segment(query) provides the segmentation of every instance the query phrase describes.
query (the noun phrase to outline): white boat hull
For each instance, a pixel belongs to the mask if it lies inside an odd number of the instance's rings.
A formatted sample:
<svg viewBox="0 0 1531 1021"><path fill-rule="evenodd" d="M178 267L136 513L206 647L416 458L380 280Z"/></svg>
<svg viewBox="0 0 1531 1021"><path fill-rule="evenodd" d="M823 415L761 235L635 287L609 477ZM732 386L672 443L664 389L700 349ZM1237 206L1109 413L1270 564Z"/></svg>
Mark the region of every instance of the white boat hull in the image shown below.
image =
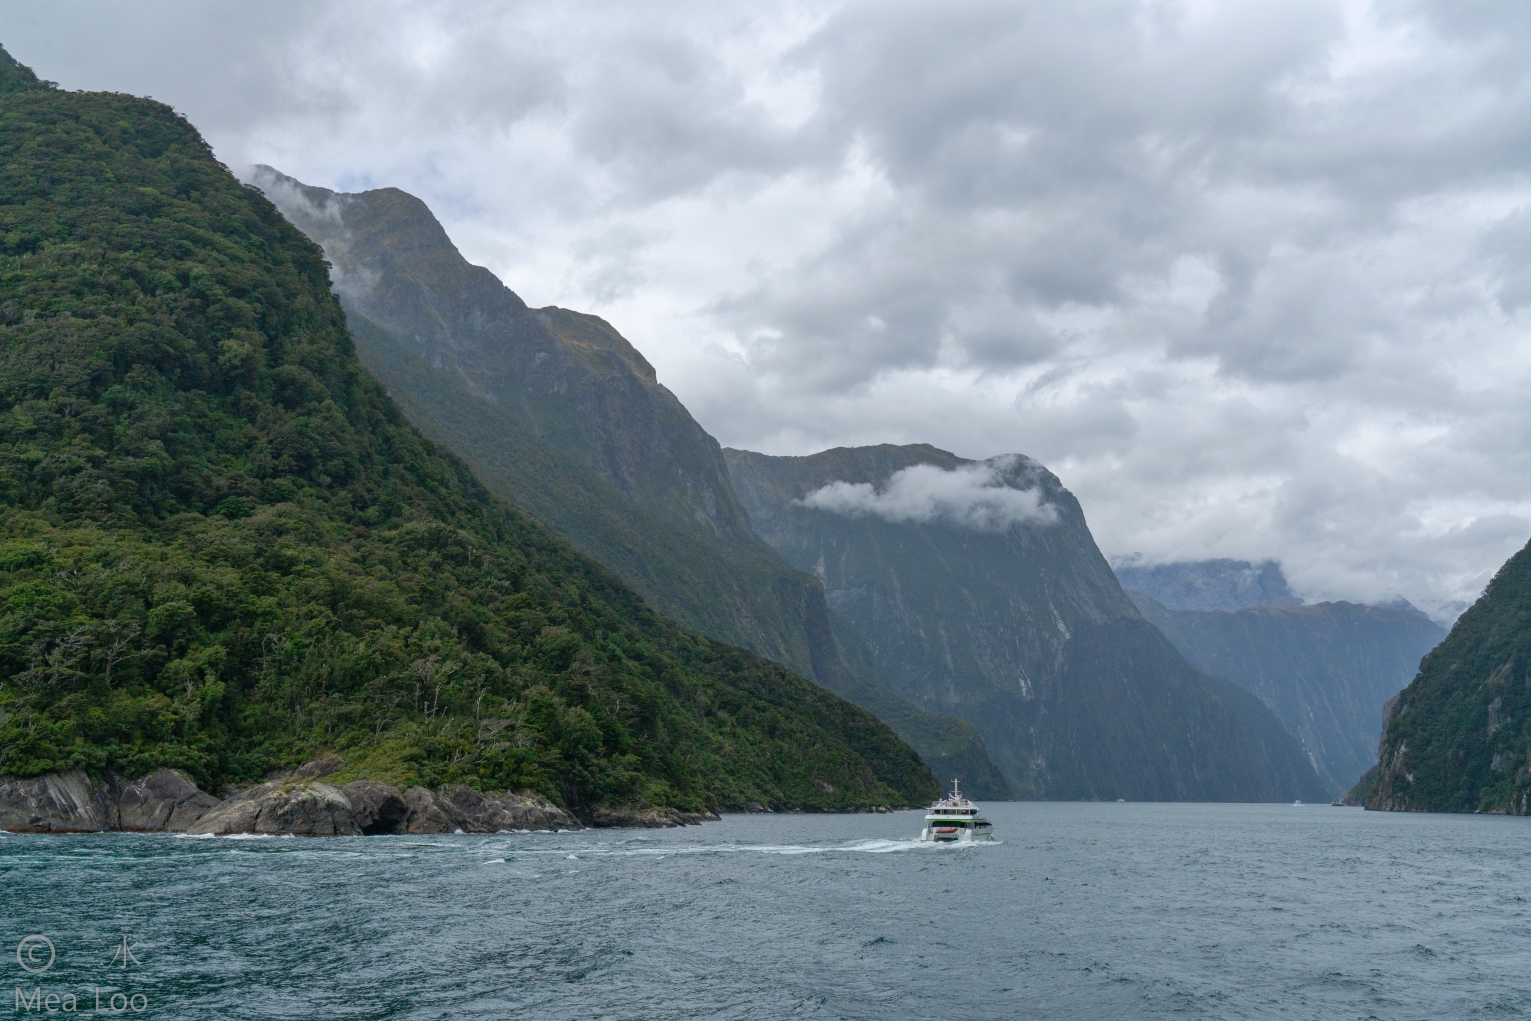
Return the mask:
<svg viewBox="0 0 1531 1021"><path fill-rule="evenodd" d="M992 828L974 829L958 828L954 833L938 833L934 827L926 827L921 833L919 840L923 842L985 842L993 840Z"/></svg>

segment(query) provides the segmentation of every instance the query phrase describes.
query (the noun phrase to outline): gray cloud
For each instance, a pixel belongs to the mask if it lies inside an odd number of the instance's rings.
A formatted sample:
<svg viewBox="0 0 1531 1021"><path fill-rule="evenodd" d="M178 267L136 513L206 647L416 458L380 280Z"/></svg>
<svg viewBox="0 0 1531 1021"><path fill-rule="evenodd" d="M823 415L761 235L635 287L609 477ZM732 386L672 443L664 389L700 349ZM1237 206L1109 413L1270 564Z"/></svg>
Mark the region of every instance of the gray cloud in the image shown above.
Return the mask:
<svg viewBox="0 0 1531 1021"><path fill-rule="evenodd" d="M979 532L1004 532L1015 526L1044 525L1057 522L1057 508L1042 501L1040 489L1011 487L1006 481L1018 458L1004 455L947 470L931 465L915 465L894 473L880 488L868 483L830 482L795 502L802 506L846 517L878 517L891 522L924 524L938 521Z"/></svg>
<svg viewBox="0 0 1531 1021"><path fill-rule="evenodd" d="M268 166L256 165L246 170L246 182L258 188L292 219L295 224L322 247L327 261L333 289L342 296L363 297L377 286L380 276L377 271L360 264L352 253L353 233L343 220L345 208L354 200L350 194L317 193L312 189L306 190Z"/></svg>
<svg viewBox="0 0 1531 1021"><path fill-rule="evenodd" d="M1460 0L1387 4L1333 0L1127 0L708 4L327 2L312 4L9 4L3 43L63 86L150 93L188 113L232 167L262 162L340 191L393 184L426 198L467 256L490 267L529 300L594 310L620 326L706 426L729 444L790 454L850 443L927 440L968 455L1020 449L1049 465L1079 497L1104 549L1154 558L1278 558L1303 597L1405 598L1447 617L1531 534L1531 345L1531 18L1519 3Z"/></svg>

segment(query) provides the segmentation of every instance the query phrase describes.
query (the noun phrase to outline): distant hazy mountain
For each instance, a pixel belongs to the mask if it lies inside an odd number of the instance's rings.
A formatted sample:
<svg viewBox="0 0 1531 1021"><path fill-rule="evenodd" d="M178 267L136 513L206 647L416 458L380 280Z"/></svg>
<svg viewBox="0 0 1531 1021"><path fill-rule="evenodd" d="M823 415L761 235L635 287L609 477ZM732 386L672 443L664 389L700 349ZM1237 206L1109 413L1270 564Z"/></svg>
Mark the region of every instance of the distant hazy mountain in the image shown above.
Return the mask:
<svg viewBox="0 0 1531 1021"><path fill-rule="evenodd" d="M1145 565L1136 556L1117 560L1113 568L1124 589L1143 593L1170 610L1233 610L1255 606L1294 606L1302 604L1302 600L1293 595L1279 566L1271 560L1256 564L1240 560L1218 559Z"/></svg>
<svg viewBox="0 0 1531 1021"><path fill-rule="evenodd" d="M1444 641L1425 658L1416 677L1387 709L1376 781L1366 802L1368 808L1404 811L1492 812L1531 815L1531 549L1528 545L1504 564L1478 601L1459 618Z"/></svg>
<svg viewBox="0 0 1531 1021"><path fill-rule="evenodd" d="M1323 798L1326 790L1296 742L1262 701L1231 682L1205 676L1185 660L1128 599L1095 545L1076 499L1041 465L1018 454L976 463L926 445L829 450L809 457L778 457L725 449L734 485L758 533L794 564L818 575L833 606L859 630L896 693L928 709L958 714L978 725L991 754L1023 797L1156 800L1282 800Z"/></svg>
<svg viewBox="0 0 1531 1021"><path fill-rule="evenodd" d="M855 633L837 635L820 585L757 538L733 491L718 445L663 385L642 355L607 323L596 317L554 307L532 309L488 271L464 260L424 202L394 188L345 195L307 185L262 166L254 181L290 220L324 248L362 363L383 381L415 426L466 460L489 488L531 512L621 577L671 619L774 660L869 709L889 723L941 776L961 775L978 797L1010 796L971 725L956 718L937 718L901 701L845 663L872 664L864 650L841 648Z"/></svg>
<svg viewBox="0 0 1531 1021"><path fill-rule="evenodd" d="M1399 606L1367 606L1345 602L1247 607L1232 611L1172 610L1141 593L1128 592L1144 616L1158 627L1191 662L1207 673L1232 679L1260 697L1299 740L1334 797L1345 793L1375 761L1384 701L1398 692L1417 672L1420 659L1445 637L1445 630L1406 603ZM1271 591L1286 590L1278 569Z"/></svg>

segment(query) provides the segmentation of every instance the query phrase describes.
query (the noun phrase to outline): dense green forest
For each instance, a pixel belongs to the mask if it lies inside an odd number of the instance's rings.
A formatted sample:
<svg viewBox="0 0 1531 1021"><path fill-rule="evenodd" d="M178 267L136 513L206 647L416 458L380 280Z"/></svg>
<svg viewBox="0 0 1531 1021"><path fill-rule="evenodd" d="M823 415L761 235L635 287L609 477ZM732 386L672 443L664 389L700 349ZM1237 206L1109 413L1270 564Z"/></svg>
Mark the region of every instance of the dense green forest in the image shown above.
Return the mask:
<svg viewBox="0 0 1531 1021"><path fill-rule="evenodd" d="M934 793L934 777L877 719L772 663L667 623L613 577L526 515L489 496L458 460L426 442L357 362L321 253L256 192L237 183L186 121L164 105L124 95L61 92L0 52L0 729L0 775L32 775L73 768L138 775L160 765L183 768L205 788L252 780L329 748L346 755L347 773L406 783L537 789L572 807L639 800L691 810L746 801L823 808L918 801Z"/></svg>
<svg viewBox="0 0 1531 1021"><path fill-rule="evenodd" d="M1531 813L1531 545L1505 563L1477 602L1460 617L1445 640L1425 657L1415 680L1398 695L1385 722L1376 779L1366 802L1367 808L1414 811Z"/></svg>
<svg viewBox="0 0 1531 1021"><path fill-rule="evenodd" d="M719 446L662 385L642 354L603 319L555 307L532 309L488 270L468 264L424 202L394 188L346 194L309 186L265 166L253 168L253 180L296 226L325 248L361 363L385 385L408 419L430 438L462 457L489 490L527 511L620 577L670 620L773 660L870 711L893 728L943 780L960 776L974 797L1009 799L1012 795L973 725L956 717L925 712L889 692L864 640L827 606L819 580L789 564L757 536L733 490Z"/></svg>

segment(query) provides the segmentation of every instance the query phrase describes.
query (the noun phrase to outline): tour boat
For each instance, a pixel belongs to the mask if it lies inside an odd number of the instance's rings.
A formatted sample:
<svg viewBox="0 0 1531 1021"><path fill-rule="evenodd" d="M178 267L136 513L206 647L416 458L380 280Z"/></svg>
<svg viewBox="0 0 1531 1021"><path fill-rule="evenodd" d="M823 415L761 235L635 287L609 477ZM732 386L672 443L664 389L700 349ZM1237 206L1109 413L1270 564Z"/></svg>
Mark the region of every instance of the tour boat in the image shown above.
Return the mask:
<svg viewBox="0 0 1531 1021"><path fill-rule="evenodd" d="M925 827L922 831L919 840L929 842L965 842L993 839L991 824L980 815L978 806L960 794L958 781L954 779L952 793L932 803L925 818Z"/></svg>

